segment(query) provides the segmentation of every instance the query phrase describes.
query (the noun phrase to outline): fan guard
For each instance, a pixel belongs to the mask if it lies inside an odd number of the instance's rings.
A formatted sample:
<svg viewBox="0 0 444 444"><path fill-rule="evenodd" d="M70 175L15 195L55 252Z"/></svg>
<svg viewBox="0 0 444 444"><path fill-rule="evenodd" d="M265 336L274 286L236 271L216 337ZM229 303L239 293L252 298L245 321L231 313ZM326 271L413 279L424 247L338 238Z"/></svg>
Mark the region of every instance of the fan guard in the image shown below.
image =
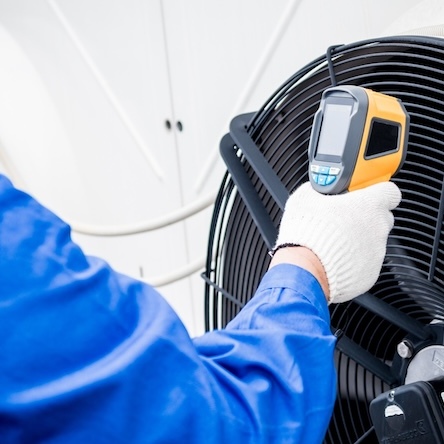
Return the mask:
<svg viewBox="0 0 444 444"><path fill-rule="evenodd" d="M225 175L216 200L210 232L205 273L205 321L207 330L224 327L239 311L253 294L269 264L268 253L281 217L284 197L281 190L273 194L274 178L278 178L286 195L307 180L307 151L312 121L323 91L332 85L351 84L366 87L401 99L410 115L410 130L407 156L403 166L394 179L403 194L402 204L395 210L395 226L389 238L387 256L378 281L370 292L351 302L330 307L332 328L338 337L335 360L338 376L338 394L334 412L324 443L344 443L366 442L371 423L368 406L371 400L392 386L403 384L406 370L404 361L397 354L397 345L407 337L417 348L436 342L440 334L436 332L444 318L444 237L443 233L444 139L444 40L432 37L398 36L365 41L329 48L325 54L304 67L280 87L257 113L238 117L234 125L242 138L252 141L272 171L268 184L238 141L226 136L220 144L229 144L241 176L248 179L249 187L244 189L232 168Z"/></svg>

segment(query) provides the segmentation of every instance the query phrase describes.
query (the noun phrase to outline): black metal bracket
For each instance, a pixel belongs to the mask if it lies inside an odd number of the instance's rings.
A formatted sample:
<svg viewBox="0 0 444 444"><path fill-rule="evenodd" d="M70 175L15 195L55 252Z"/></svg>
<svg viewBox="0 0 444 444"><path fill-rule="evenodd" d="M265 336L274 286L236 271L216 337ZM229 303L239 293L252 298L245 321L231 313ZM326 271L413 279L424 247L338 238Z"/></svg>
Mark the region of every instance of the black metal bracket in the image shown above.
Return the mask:
<svg viewBox="0 0 444 444"><path fill-rule="evenodd" d="M242 152L251 166L255 171L261 181L282 211L290 194L278 176L272 168L247 131L248 125L254 114L245 114L236 117L231 121L230 128L230 133L236 145Z"/></svg>
<svg viewBox="0 0 444 444"><path fill-rule="evenodd" d="M289 195L288 191L260 151L248 132L248 124L255 113L240 115L233 119L230 125L230 132L223 137L220 143L220 149L221 155L234 182L243 200L266 244L269 249L273 248L277 235L277 229L274 225L265 207L251 181L244 167L244 163L242 159L242 154L255 171L261 181L282 210L283 210Z"/></svg>
<svg viewBox="0 0 444 444"><path fill-rule="evenodd" d="M390 366L386 364L349 338L343 334L341 330L337 329L332 329L332 331L337 338L336 349L342 352L347 356L382 380L390 386L397 385L399 382L397 376L393 374Z"/></svg>
<svg viewBox="0 0 444 444"><path fill-rule="evenodd" d="M236 146L233 139L230 134L226 134L222 139L220 145L220 152L229 172L247 208L266 244L267 248L271 249L276 238L277 230L258 195L246 172L240 159L238 156Z"/></svg>

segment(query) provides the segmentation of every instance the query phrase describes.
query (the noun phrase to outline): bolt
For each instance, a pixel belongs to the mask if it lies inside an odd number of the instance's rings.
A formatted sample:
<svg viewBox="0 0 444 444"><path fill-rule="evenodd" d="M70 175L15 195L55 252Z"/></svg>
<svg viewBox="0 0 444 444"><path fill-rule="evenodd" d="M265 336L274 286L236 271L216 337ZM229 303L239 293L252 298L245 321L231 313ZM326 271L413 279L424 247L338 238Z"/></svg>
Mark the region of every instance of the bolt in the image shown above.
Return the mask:
<svg viewBox="0 0 444 444"><path fill-rule="evenodd" d="M395 395L395 391L393 390L391 390L388 395L388 400L389 402L393 402L394 400Z"/></svg>
<svg viewBox="0 0 444 444"><path fill-rule="evenodd" d="M410 342L406 340L402 340L397 346L397 351L400 357L404 359L407 359L412 357L413 352L413 348Z"/></svg>

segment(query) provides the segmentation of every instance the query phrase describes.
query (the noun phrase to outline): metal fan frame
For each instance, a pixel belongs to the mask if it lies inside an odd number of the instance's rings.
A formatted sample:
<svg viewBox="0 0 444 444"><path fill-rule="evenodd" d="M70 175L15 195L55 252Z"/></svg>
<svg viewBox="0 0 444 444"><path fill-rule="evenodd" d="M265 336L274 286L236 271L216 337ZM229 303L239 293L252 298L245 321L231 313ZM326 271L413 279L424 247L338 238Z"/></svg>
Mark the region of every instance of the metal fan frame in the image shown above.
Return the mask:
<svg viewBox="0 0 444 444"><path fill-rule="evenodd" d="M232 296L220 283L225 276L226 233L219 217L228 211L248 211L267 248L271 247L276 236L279 214L269 214L267 207L272 198L281 212L290 191L283 183L283 177L287 183L300 171L289 171L284 163L271 165L258 146L284 144L285 140L277 140L282 134L273 135L271 125L280 126L291 112L291 108L305 102L311 107L297 123L291 122L286 139L293 137L297 127L305 129L323 89L341 83L359 83L378 90L378 78L394 76L394 72L383 72L384 62L378 60L379 53L372 60L374 72L365 63L362 68L351 65L346 55L356 53L355 58L365 60L367 49L380 45L397 48L423 47L431 52L435 49L444 60L444 43L440 39L415 36L403 36L371 40L327 48L327 53L304 67L284 83L256 113L235 117L230 126L230 132L221 140L221 154L227 165L228 171L217 198L209 239L206 270L203 275L206 282L205 299L206 329L217 328L230 320L231 310L220 316L224 297L236 312L241 309L254 292L251 283L244 283L242 297ZM408 168L417 168L417 177L429 181L427 199L419 215L425 218L432 205L437 206L437 212L429 217L436 223L432 232L428 224L411 226L407 224L392 236L389 243L387 266L395 262L395 267L383 269L381 276L391 285L391 289L376 287L338 310L332 310L333 330L337 336L338 359L348 359L366 369L385 386L392 387L403 383L409 362L398 355L392 346L390 351L377 349L378 356L363 347L362 337L345 335L341 325L359 325L359 313L371 313L387 326L393 327L401 334L396 340L407 338L413 346L414 353L442 339L442 325L429 325L427 311L433 310L437 300L444 297L441 285L444 281L440 268L444 262L438 253L442 243L441 234L444 211L444 182L440 174L431 177L424 163L430 162L430 155L420 161L411 162ZM383 92L396 95L402 90L402 99L415 104L412 108L417 131L422 133L412 143L420 160L422 147L429 149L435 138L444 136L437 128L431 127L421 120L421 109L426 107L425 101L409 89L408 81L397 83L397 91L387 86ZM415 236L420 237L425 249L431 247L430 261L416 256L413 260L399 259L410 247L407 240ZM416 76L425 83L420 87L432 95L433 86L430 79L418 74L418 64L400 64L399 69L408 70L402 73L403 79ZM410 191L403 197L407 205L416 204L420 196L416 195L408 176L401 176L395 180ZM414 301L414 307L398 306L393 298L400 293L419 295L420 304ZM345 431L351 443L356 436L364 437L363 431L368 427L368 419L358 417L354 431ZM418 61L423 60L430 62L424 70L438 77L443 71L434 67L431 58L424 49L417 57ZM436 108L428 117L439 126L444 115L440 110L441 102L435 99ZM387 55L382 52L379 59L406 55L400 49ZM305 130L298 134L302 144L308 142L309 133ZM296 90L308 79L311 83L311 90ZM402 222L409 215L401 210L396 219ZM444 309L439 309L432 318L444 318ZM444 92L444 81L438 78L433 80ZM254 234L235 234L240 241ZM278 114L284 104L290 112ZM335 431L330 431L327 439L334 440ZM339 420L335 413L331 424ZM436 158L443 153L436 149ZM428 97L429 102L434 103L434 97ZM299 163L299 168L303 168L303 158ZM231 267L240 266L234 260ZM362 71L360 78L354 71ZM245 209L239 202L240 195Z"/></svg>

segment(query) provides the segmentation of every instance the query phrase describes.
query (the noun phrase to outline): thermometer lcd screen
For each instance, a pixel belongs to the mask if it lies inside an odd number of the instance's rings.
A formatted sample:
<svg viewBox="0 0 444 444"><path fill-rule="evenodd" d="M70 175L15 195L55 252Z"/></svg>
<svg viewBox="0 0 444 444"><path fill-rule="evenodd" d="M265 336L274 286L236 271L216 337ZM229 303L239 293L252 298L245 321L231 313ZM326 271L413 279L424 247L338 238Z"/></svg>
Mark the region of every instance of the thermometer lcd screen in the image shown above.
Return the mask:
<svg viewBox="0 0 444 444"><path fill-rule="evenodd" d="M342 156L345 146L350 124L350 116L352 109L352 105L336 104L326 103L316 153L316 158L318 155L337 156Z"/></svg>

